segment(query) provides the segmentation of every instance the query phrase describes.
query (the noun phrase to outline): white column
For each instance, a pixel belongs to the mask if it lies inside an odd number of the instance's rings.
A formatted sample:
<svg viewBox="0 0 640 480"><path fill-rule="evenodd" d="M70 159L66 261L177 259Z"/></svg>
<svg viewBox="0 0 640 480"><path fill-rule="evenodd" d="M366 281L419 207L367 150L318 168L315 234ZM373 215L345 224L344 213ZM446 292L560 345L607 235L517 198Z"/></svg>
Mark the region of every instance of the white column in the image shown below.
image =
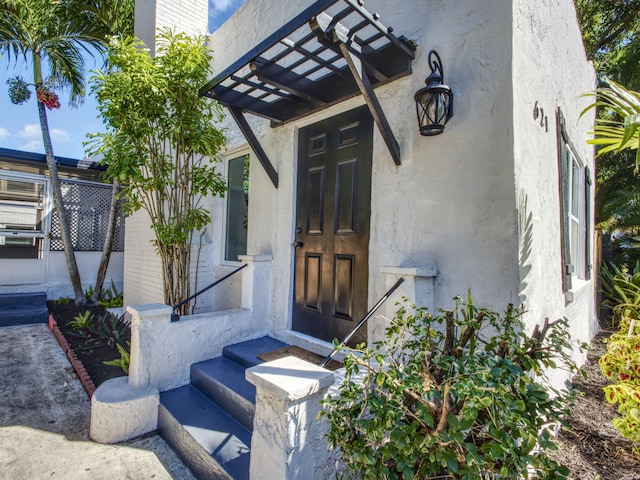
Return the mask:
<svg viewBox="0 0 640 480"><path fill-rule="evenodd" d="M247 380L256 386L256 407L251 452L250 476L251 480L268 480L276 478L283 480L321 480L335 476L330 458L327 441L324 437L328 427L327 422L318 420L317 416L321 408L320 401L334 382L334 373L294 357L286 357L274 361L265 363L247 370L246 375Z"/></svg>
<svg viewBox="0 0 640 480"><path fill-rule="evenodd" d="M131 326L131 345L129 375L129 384L135 388L142 388L152 386L153 382L152 375L155 355L163 356L167 353L158 347L167 343L162 340L165 335L166 329L170 323L170 318L172 311L172 307L162 304L148 304L146 305L135 305L127 307L127 312L132 315Z"/></svg>
<svg viewBox="0 0 640 480"><path fill-rule="evenodd" d="M269 312L270 296L270 286L272 257L269 255L244 255L237 258L248 265L242 271L242 294L241 307L252 311L259 307L263 312Z"/></svg>
<svg viewBox="0 0 640 480"><path fill-rule="evenodd" d="M399 278L404 277L404 281L385 303L382 315L388 319L393 319L398 308L397 303L402 303L405 296L410 304L414 304L418 307L426 307L432 312L434 308L434 281L438 274L437 268L431 267L411 267L385 266L380 268L381 273L386 274L386 289L391 288ZM388 322L379 316L375 316L369 322L368 336L370 345L384 338Z"/></svg>

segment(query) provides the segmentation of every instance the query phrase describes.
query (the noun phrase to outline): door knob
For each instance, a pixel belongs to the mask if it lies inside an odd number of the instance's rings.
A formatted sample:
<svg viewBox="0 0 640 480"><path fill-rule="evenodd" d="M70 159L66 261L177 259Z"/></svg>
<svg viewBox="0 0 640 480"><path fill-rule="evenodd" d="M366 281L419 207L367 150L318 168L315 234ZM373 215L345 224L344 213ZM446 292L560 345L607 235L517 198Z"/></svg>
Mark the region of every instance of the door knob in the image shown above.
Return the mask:
<svg viewBox="0 0 640 480"><path fill-rule="evenodd" d="M303 246L303 242L297 241L293 241L295 242L291 243L291 246L295 248L299 248Z"/></svg>

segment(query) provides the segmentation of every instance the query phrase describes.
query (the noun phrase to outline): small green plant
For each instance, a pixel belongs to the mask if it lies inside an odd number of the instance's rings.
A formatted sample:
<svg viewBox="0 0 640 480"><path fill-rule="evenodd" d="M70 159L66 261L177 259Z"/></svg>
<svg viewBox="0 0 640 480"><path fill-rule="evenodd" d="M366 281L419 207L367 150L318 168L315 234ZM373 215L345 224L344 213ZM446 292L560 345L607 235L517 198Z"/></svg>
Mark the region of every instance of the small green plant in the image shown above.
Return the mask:
<svg viewBox="0 0 640 480"><path fill-rule="evenodd" d="M572 395L569 389L553 389L546 375L547 369L564 368L576 373L577 369L571 358L573 348L566 319L548 323L528 337L524 332L520 311L509 305L504 314L476 308L469 297L466 303L457 298L454 309L433 317L426 309L418 308L412 313L402 305L386 331L386 338L371 349L361 345L345 359L346 376L337 394L325 400L323 415L330 423L329 443L340 452L348 478L376 479L431 479L474 480L482 478L512 478L567 479L568 469L552 460L545 452L556 448L553 439L555 427L567 418ZM495 332L490 339L485 332Z"/></svg>
<svg viewBox="0 0 640 480"><path fill-rule="evenodd" d="M618 412L622 417L612 419L612 423L620 432L624 436L633 442L633 452L640 459L640 321L625 318L620 324L620 329L618 333L612 335L607 341L607 352L599 360L600 367L604 375L615 383L604 387L605 396L608 402L614 405L618 403Z"/></svg>
<svg viewBox="0 0 640 480"><path fill-rule="evenodd" d="M55 300L52 302L58 305L68 305L72 302L71 298L67 297L60 297L59 299Z"/></svg>
<svg viewBox="0 0 640 480"><path fill-rule="evenodd" d="M94 288L91 284L86 291L84 293L85 297L87 301L90 301L94 292Z"/></svg>
<svg viewBox="0 0 640 480"><path fill-rule="evenodd" d="M102 362L106 365L114 366L122 368L128 376L130 361L130 342L127 342L127 348L126 348L119 344L116 345L120 355L120 358L108 361Z"/></svg>
<svg viewBox="0 0 640 480"><path fill-rule="evenodd" d="M99 303L102 307L108 308L123 307L123 293L118 291L112 278L110 287L107 289L103 289Z"/></svg>
<svg viewBox="0 0 640 480"><path fill-rule="evenodd" d="M83 313L75 316L73 320L67 324L72 328L72 329L76 331L86 329L93 326L95 319L94 315L88 310Z"/></svg>
<svg viewBox="0 0 640 480"><path fill-rule="evenodd" d="M90 349L105 346L113 348L118 344L125 347L130 340L131 332L130 323L126 321L124 315L117 315L107 312L96 320L93 325L78 331L71 332L69 333L85 340L82 349Z"/></svg>

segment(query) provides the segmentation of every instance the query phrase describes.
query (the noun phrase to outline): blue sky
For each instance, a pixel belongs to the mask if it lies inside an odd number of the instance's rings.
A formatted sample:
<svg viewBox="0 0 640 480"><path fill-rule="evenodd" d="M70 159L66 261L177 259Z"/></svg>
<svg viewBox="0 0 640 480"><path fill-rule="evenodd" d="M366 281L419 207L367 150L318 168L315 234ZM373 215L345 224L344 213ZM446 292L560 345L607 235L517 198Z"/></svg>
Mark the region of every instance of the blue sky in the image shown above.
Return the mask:
<svg viewBox="0 0 640 480"><path fill-rule="evenodd" d="M28 83L32 78L32 73L23 62L9 65L6 58L0 58L0 147L39 153L44 153L34 93L28 102L19 106L14 105L9 101L6 80L20 74ZM85 157L83 144L87 133L94 133L104 129L96 108L96 101L88 96L82 105L74 109L68 106L68 92L60 92L61 109L47 111L51 136L55 155L79 159ZM245 0L209 0L209 30L214 31L243 4ZM87 63L87 70L99 67L102 62L88 58Z"/></svg>

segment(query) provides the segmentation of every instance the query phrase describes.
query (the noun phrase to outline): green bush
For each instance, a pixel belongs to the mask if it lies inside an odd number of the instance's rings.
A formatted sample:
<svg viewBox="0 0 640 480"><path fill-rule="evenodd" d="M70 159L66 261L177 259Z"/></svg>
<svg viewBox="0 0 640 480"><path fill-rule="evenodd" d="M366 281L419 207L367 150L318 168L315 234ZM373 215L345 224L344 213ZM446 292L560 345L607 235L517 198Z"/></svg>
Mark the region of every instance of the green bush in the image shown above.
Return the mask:
<svg viewBox="0 0 640 480"><path fill-rule="evenodd" d="M124 372L128 375L129 371L130 361L130 344L131 343L127 342L127 349L119 343L116 345L121 358L103 362L105 365L114 366L122 368Z"/></svg>
<svg viewBox="0 0 640 480"><path fill-rule="evenodd" d="M68 305L70 304L72 300L68 297L60 297L59 299L51 301L55 304L60 305Z"/></svg>
<svg viewBox="0 0 640 480"><path fill-rule="evenodd" d="M632 318L636 319L640 319L640 273L636 273L630 274L625 271L618 268L614 265L609 266L603 265L600 273L601 287L604 297L604 303L613 309L612 325L617 325L624 319Z"/></svg>
<svg viewBox="0 0 640 480"><path fill-rule="evenodd" d="M599 364L604 375L615 383L604 387L605 396L608 402L614 405L618 403L618 413L622 416L613 419L612 423L624 437L632 440L634 454L640 458L640 321L625 319L621 322L619 332L611 336L607 341L607 353L600 358Z"/></svg>
<svg viewBox="0 0 640 480"><path fill-rule="evenodd" d="M131 333L130 323L126 321L124 315L119 316L109 312L101 316L91 324L80 330L69 333L84 340L82 349L90 349L105 346L112 348L118 345L126 348L130 341Z"/></svg>
<svg viewBox="0 0 640 480"><path fill-rule="evenodd" d="M74 330L81 330L86 329L94 325L95 319L94 315L88 310L83 313L76 315L73 320L67 324Z"/></svg>
<svg viewBox="0 0 640 480"><path fill-rule="evenodd" d="M433 317L426 309L416 308L414 314L401 305L385 334L386 338L371 349L361 345L345 359L346 376L336 395L325 400L323 413L330 423L329 443L340 452L348 478L379 479L445 479L476 480L480 478L518 478L565 479L569 470L549 458L545 451L554 448L554 429L567 418L572 395L568 388L559 390L551 386L546 374L548 369L564 368L576 373L576 367L571 358L572 345L566 320L558 320L536 329L530 338L523 331L521 312L509 305L504 314L476 308L469 297L466 303L457 298L454 309Z"/></svg>
<svg viewBox="0 0 640 480"><path fill-rule="evenodd" d="M99 303L102 306L106 308L123 307L123 292L118 291L113 280L111 280L111 286L107 289L103 289Z"/></svg>

